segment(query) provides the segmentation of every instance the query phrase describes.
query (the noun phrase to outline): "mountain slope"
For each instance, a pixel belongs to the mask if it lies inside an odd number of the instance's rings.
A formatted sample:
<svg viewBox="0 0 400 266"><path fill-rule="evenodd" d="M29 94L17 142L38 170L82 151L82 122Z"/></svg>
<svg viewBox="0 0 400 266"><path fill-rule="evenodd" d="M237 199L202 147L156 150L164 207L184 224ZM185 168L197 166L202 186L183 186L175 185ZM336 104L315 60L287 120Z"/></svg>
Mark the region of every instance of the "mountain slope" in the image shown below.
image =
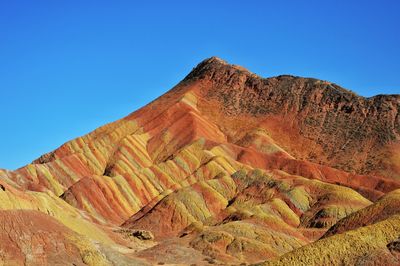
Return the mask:
<svg viewBox="0 0 400 266"><path fill-rule="evenodd" d="M179 263L192 264L261 262L292 254L303 246L342 240L334 235L345 230L361 230L347 219L372 208L382 196L400 187L400 95L381 95L366 99L329 82L307 78L284 76L263 79L238 66L232 65L214 57L203 61L178 85L151 103L124 118L99 128L88 134L66 143L54 151L42 156L30 164L15 171L1 170L0 210L39 210L62 224L75 234L83 235L98 248L91 252L103 258L104 263ZM396 205L384 200L382 204L390 209L378 223L399 223L392 215L397 215ZM400 233L395 225L391 234ZM82 263L97 264L87 261L82 257ZM66 261L71 261L69 255L64 255ZM383 241L394 241L391 237ZM375 228L373 224L366 231Z"/></svg>

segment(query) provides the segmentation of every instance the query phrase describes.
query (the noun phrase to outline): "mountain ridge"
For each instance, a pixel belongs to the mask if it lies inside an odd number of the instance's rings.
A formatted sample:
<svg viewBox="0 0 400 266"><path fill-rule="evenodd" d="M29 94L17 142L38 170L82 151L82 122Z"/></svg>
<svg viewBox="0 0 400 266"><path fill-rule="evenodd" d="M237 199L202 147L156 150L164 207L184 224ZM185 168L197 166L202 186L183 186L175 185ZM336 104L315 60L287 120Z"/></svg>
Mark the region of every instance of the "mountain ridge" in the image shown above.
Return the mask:
<svg viewBox="0 0 400 266"><path fill-rule="evenodd" d="M205 59L196 66L192 70L189 74L184 77L183 81L189 80L189 79L198 77L200 73L204 71L211 70L214 66L219 65L223 65L234 69L240 71L249 73L252 76L263 80L273 78L280 78L285 77L296 78L300 78L314 80L321 82L325 82L334 86L334 88L340 91L346 92L362 98L367 99L384 96L384 97L388 97L400 98L400 94L379 94L367 97L360 95L353 91L349 89L344 88L337 84L332 82L311 77L305 77L289 74L283 74L275 76L267 77L263 77L250 71L246 68L238 65L228 63L228 62L217 56L212 56Z"/></svg>
<svg viewBox="0 0 400 266"><path fill-rule="evenodd" d="M400 111L400 95L378 95L367 98L355 94L333 83L311 78L305 78L285 75L268 78L262 78L241 67L229 64L225 61L217 57L212 57L204 60L195 67L179 84L165 94L173 93L176 88L184 87L188 83L195 82L199 80L212 80L218 82L216 78L221 77L221 73L227 74L228 73L230 77L223 76L221 82L230 84L235 75L235 71L239 75L244 74L246 80L241 83L253 83L259 86L260 80L264 83L270 80L274 81L276 80L285 82L289 78L288 82L292 83L297 81L302 82L306 81L310 82L314 85L322 85L323 89L322 93L329 93L326 101L330 104L336 105L334 112L342 111L350 113L354 111L362 113L365 118L368 112L372 112L383 109L392 108L395 112L391 121L382 123L383 124L393 124L393 129L388 140L384 140L379 144L384 144L389 141L399 139L400 133L400 120L399 115ZM258 98L252 100L259 100L265 98L268 100L278 102L284 102L286 96L289 100L293 95L284 94L283 97L276 99L272 99L270 95L277 91L274 87L267 95L259 95ZM252 106L252 115L264 115L270 110L266 110L261 106ZM353 104L351 103L358 99L358 105L355 110ZM230 90L221 97L227 97L226 94L232 95L232 90ZM359 173L369 173L369 170L363 170ZM213 91L206 96L213 97ZM330 103L329 98L337 99ZM231 112L236 115L235 110L227 110ZM34 161L34 163L42 161L40 159ZM343 169L349 171L353 169L345 168ZM338 110L340 104L341 110ZM262 105L267 106L263 102ZM307 92L311 94L314 92ZM312 123L315 121L308 121ZM159 100L157 99L152 102Z"/></svg>
<svg viewBox="0 0 400 266"><path fill-rule="evenodd" d="M264 99L277 103L284 103L300 97L306 97L305 100L297 99L298 103L288 102L292 109L286 112L297 112L302 111L301 108L313 101L322 101L317 108L328 108L330 112L338 113L343 112L347 113L356 112L363 113L358 119L362 120L377 113L387 112L384 114L392 116L389 119L385 117L374 118L371 123L379 124L378 120L385 119L380 125L373 125L370 127L382 127L383 130L391 131L390 136L388 140L382 140L380 144L385 144L386 142L399 139L400 125L399 113L400 107L400 95L376 96L368 99L361 96L355 95L332 83L318 80L284 76L261 79L246 71L244 72L240 69L233 68L233 72L230 65L219 59L211 58L200 63L184 81L210 78L208 79L218 82L216 79L220 78L221 83L230 86L225 92L217 96L221 101L225 101L225 105L237 106L244 105L249 106L253 116L264 115L272 111L265 108L269 104ZM236 94L238 90L245 88L250 89L247 85L259 87L251 91L256 96L252 98L252 102L248 102L241 104L237 101L243 101L243 98L251 98L252 94L243 92L238 96L234 103L232 100L236 98L231 96ZM278 90L282 83L292 89L291 91L280 91ZM234 115L240 113L244 110L234 110L231 107L226 114L232 113ZM207 95L213 97L215 94L215 88ZM302 86L303 95L298 95L299 87ZM306 88L310 81L313 88ZM385 124L392 124L392 128L385 127ZM322 111L313 109L313 113L318 113ZM274 93L281 94L280 97L273 96ZM341 120L350 120L342 115L342 116ZM368 173L368 170L362 170L361 173ZM277 114L276 107L271 110ZM262 102L257 106L252 103ZM358 123L359 128L363 126L362 123ZM268 93L263 93L264 90L268 90ZM318 120L320 124L325 121ZM349 130L354 133L355 129ZM351 170L348 167L344 170ZM272 88L268 89L269 84ZM293 107L299 110L293 110ZM333 105L331 109L329 105ZM316 121L308 121L311 123Z"/></svg>

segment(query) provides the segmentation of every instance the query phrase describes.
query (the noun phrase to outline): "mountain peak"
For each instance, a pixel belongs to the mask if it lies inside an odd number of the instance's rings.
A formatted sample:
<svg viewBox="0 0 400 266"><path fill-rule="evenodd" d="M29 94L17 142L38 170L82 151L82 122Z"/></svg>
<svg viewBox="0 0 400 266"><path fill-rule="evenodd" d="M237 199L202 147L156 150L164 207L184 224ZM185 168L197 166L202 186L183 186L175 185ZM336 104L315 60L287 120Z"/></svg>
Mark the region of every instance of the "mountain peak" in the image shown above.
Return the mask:
<svg viewBox="0 0 400 266"><path fill-rule="evenodd" d="M218 63L227 65L228 64L227 61L224 60L216 56L212 56L212 57L207 58L203 60L200 64L207 64Z"/></svg>
<svg viewBox="0 0 400 266"><path fill-rule="evenodd" d="M267 78L260 77L239 66L232 65L223 60L216 57L211 57L201 62L184 80L183 85L203 83L196 87L206 102L214 102L213 108L218 107L224 117L234 118L248 116L247 124L253 118L268 124L267 118L272 117L280 119L280 124L290 124L292 120L297 121L292 127L293 132L299 132L305 138L304 143L310 141L321 151L317 160L313 159L313 151L307 154L297 153L297 148L290 148L295 157L326 164L348 171L354 171L360 173L369 173L373 172L386 175L382 162L379 157L370 155L369 149L379 150L390 143L399 139L400 135L400 120L398 115L400 108L398 96L385 95L366 98L358 95L333 83L313 78L307 78L288 75L283 75ZM215 122L224 129L233 126L223 120L219 120ZM361 151L359 147L363 147L363 143L369 143L370 147ZM297 147L299 141L295 141L287 146ZM229 138L238 138L233 133ZM357 149L357 156L353 154Z"/></svg>
<svg viewBox="0 0 400 266"><path fill-rule="evenodd" d="M255 75L245 68L238 65L230 64L226 61L218 57L214 56L201 61L184 79L184 81L190 80L201 79L207 77L207 76L211 78L216 77L215 73L228 73L232 74L237 71L238 72L242 72L251 75Z"/></svg>

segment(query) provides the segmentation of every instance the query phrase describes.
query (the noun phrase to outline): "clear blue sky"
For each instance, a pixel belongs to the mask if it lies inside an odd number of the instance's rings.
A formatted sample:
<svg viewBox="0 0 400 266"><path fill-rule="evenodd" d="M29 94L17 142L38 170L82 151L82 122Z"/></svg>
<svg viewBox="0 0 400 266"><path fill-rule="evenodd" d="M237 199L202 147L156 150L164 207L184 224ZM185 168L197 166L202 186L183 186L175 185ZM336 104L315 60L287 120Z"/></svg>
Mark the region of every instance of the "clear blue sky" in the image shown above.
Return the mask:
<svg viewBox="0 0 400 266"><path fill-rule="evenodd" d="M28 163L42 154L56 148L64 142L86 133L105 123L121 118L165 92L178 82L198 63L205 58L215 55L235 64L241 65L264 77L285 74L313 77L331 81L365 96L383 93L400 94L400 1L341 1L337 0L289 1L88 1L0 0L0 97L1 101L0 124L0 168L15 169Z"/></svg>

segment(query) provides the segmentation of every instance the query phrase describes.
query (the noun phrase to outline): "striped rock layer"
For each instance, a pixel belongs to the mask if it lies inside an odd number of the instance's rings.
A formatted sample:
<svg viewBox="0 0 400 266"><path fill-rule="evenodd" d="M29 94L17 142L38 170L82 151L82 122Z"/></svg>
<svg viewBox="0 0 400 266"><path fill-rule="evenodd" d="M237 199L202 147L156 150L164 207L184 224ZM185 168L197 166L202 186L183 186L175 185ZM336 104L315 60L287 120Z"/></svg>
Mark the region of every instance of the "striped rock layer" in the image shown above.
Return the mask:
<svg viewBox="0 0 400 266"><path fill-rule="evenodd" d="M8 265L82 265L136 265L177 264L190 265L258 263L276 265L378 264L387 265L400 263L400 221L399 217L400 187L400 95L381 95L370 98L363 98L332 83L314 79L286 76L264 79L242 68L213 57L202 62L177 86L151 103L126 117L64 144L56 150L42 156L30 164L14 171L0 170L0 263Z"/></svg>

